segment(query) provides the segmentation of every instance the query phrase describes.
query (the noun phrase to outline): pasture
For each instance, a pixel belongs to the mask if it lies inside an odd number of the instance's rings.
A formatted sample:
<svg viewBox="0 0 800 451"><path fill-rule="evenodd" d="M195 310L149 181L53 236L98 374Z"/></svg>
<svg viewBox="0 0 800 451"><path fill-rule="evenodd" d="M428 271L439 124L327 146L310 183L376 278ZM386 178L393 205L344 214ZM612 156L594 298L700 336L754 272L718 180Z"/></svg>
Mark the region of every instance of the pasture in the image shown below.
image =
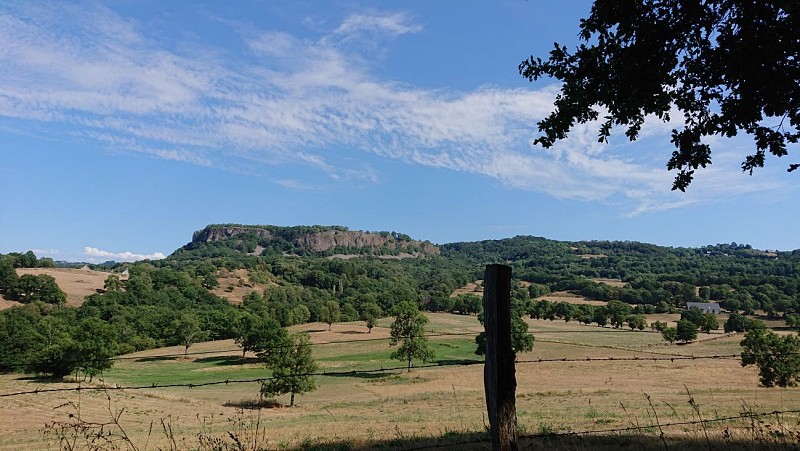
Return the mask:
<svg viewBox="0 0 800 451"><path fill-rule="evenodd" d="M298 407L251 408L258 399L258 382L237 382L270 376L267 370L249 355L243 356L231 340L192 345L188 359L182 357L182 347L164 348L123 356L103 378L109 387L143 387L135 389L88 390L30 394L2 398L0 413L0 450L59 448L57 428L43 435L46 424L75 422L77 418L93 424L107 423L116 416L119 424L106 424L106 430L118 433L120 426L139 449L177 448L202 448L212 441L231 443L230 432L242 442L272 449L307 447L314 444L336 444L353 448L377 446L407 448L409 443L422 444L475 437L486 427L482 364L474 364L474 337L481 329L474 315L428 314L431 345L437 354L432 366L402 372L403 362L391 361L387 317L369 334L362 323L334 324L330 332L324 324L307 324L293 329L310 332L321 375L316 377L318 390L297 397ZM738 354L741 335L700 334L698 341L687 345L668 345L655 333L587 326L559 321L527 320L536 339L533 351L517 356L517 411L520 435L570 431L601 430L653 424L646 432L662 450L658 425L740 415L743 411L764 412L800 409L800 393L795 389L759 388L757 369L743 368L737 358L703 358ZM701 448L707 448L703 437L715 440L742 440L753 444L758 431L754 420L734 422L663 427L664 440L677 446L683 440L697 440ZM74 387L76 383L54 382L17 375L1 375L0 394L30 390ZM794 435L798 417L787 414L778 421ZM527 440L528 447L547 446L534 440ZM189 386L157 388L169 384L194 384ZM276 399L280 403L288 403L288 396ZM60 436L76 432L68 427Z"/></svg>

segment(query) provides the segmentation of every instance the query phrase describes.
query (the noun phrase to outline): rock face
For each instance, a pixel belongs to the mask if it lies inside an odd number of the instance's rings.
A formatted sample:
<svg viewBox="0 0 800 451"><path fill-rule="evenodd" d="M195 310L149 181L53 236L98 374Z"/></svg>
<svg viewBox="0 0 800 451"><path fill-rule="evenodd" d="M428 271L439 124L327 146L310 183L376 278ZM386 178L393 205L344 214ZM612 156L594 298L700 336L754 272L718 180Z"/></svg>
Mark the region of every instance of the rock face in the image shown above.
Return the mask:
<svg viewBox="0 0 800 451"><path fill-rule="evenodd" d="M206 243L221 241L241 234L250 233L254 234L261 239L269 240L273 238L273 234L271 230L259 227L243 226L207 226L207 227L193 233L192 242L197 243L199 242Z"/></svg>
<svg viewBox="0 0 800 451"><path fill-rule="evenodd" d="M386 236L380 234L358 231L332 230L328 231L306 234L297 239L297 244L306 249L316 252L324 252L335 248L381 249L401 251L405 252L411 250L415 253L426 255L434 255L439 253L439 248L430 243L413 240L398 240L390 235Z"/></svg>
<svg viewBox="0 0 800 451"><path fill-rule="evenodd" d="M257 236L260 245L279 242L292 244L302 249L316 253L331 253L381 255L395 255L402 254L416 256L439 255L439 248L431 243L413 240L406 235L384 232L377 233L360 231L349 231L342 227L305 226L291 227L234 225L211 225L194 233L192 239L192 243L213 243L232 239L236 240L239 235Z"/></svg>

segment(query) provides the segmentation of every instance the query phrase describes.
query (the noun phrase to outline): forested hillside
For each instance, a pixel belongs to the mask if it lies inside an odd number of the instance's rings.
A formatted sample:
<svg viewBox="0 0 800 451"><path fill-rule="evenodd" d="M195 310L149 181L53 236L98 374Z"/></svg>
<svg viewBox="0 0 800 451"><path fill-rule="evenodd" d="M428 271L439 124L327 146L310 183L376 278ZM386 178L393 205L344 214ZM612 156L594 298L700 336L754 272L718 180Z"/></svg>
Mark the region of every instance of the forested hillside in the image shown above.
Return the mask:
<svg viewBox="0 0 800 451"><path fill-rule="evenodd" d="M632 242L563 242L524 236L501 240L435 245L393 232L352 232L343 227L304 226L300 227L217 225L195 232L192 241L163 260L116 264L96 268L110 271L103 290L89 296L79 308L62 307L64 297L47 277L18 277L16 268L53 265L31 253L0 256L0 290L5 298L25 304L0 313L0 371L32 371L59 376L80 368L90 373L102 370L108 356L165 345L185 345L208 339L240 338L254 318L271 317L284 326L316 321L355 321L380 312L388 313L400 301L412 301L427 310L475 314L481 305L476 295L450 296L456 289L481 278L485 264L504 263L513 266L515 301L524 303L553 291L569 291L595 300L645 304L662 311L684 307L686 302L704 299L718 301L729 310L750 313L760 309L775 317L800 311L800 252L763 252L735 243L698 248L671 248ZM233 286L220 286L220 276L235 271L243 275L237 283L251 288L239 305L211 292L230 291ZM615 279L623 283L608 284L601 279Z"/></svg>

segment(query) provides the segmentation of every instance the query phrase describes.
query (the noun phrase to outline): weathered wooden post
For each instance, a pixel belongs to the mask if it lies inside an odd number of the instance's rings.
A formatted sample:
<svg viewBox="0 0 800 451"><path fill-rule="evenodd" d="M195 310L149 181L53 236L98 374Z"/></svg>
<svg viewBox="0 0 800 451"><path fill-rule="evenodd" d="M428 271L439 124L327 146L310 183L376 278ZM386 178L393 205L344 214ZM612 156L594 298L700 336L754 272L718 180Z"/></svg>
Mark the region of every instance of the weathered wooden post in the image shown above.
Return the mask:
<svg viewBox="0 0 800 451"><path fill-rule="evenodd" d="M484 322L486 334L486 360L484 372L484 381L488 414L491 430L492 446L494 450L517 450L515 395L516 384L515 371L515 354L512 348L511 337L511 267L505 265L493 264L486 267L484 279Z"/></svg>

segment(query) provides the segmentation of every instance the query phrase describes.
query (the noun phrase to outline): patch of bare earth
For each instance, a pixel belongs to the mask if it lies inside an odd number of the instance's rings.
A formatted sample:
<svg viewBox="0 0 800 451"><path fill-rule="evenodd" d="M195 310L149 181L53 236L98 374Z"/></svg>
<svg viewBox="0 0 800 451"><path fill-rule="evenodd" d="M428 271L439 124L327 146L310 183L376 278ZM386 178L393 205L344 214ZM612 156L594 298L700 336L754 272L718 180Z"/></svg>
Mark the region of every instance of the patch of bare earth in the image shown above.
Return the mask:
<svg viewBox="0 0 800 451"><path fill-rule="evenodd" d="M46 274L52 276L61 290L67 294L67 300L66 305L71 306L80 306L83 302L86 296L96 293L104 288L104 283L106 279L111 273L91 270L64 268L21 268L16 270L18 275L29 274L39 275L40 274Z"/></svg>
<svg viewBox="0 0 800 451"><path fill-rule="evenodd" d="M218 297L227 298L230 303L234 304L238 304L242 303L244 297L249 293L253 292L262 293L269 284L261 284L250 281L248 270L244 269L237 269L233 271L223 270L219 272L217 278L220 286L210 291Z"/></svg>
<svg viewBox="0 0 800 451"><path fill-rule="evenodd" d="M619 279L599 278L594 278L590 280L611 286L616 287L624 287L627 283Z"/></svg>
<svg viewBox="0 0 800 451"><path fill-rule="evenodd" d="M483 294L483 280L475 280L477 281L468 283L463 287L458 288L453 291L449 297L454 298L459 295L466 294L474 294L482 296Z"/></svg>
<svg viewBox="0 0 800 451"><path fill-rule="evenodd" d="M564 291L560 291L556 292L553 292L536 299L551 301L549 302L565 302L573 304L585 304L599 306L607 305L607 302L603 301L592 300L575 294Z"/></svg>

